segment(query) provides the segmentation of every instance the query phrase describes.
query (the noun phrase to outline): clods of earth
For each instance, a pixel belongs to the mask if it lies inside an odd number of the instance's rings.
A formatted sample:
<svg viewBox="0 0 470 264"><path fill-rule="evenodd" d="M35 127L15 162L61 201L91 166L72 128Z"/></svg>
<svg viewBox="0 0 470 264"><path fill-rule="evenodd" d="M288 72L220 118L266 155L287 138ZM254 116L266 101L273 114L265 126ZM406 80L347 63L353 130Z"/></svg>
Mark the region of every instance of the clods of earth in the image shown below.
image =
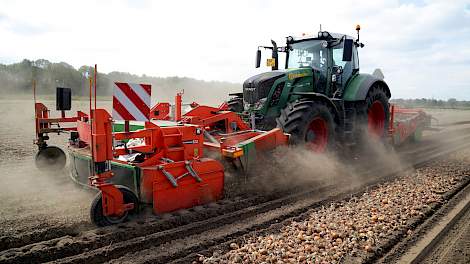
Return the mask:
<svg viewBox="0 0 470 264"><path fill-rule="evenodd" d="M343 261L352 262L362 262L372 255L383 250L383 246L387 245L400 234L407 236L413 236L413 223L424 216L435 205L443 202L444 194L470 178L470 151L463 151L456 156L445 161L435 162L412 173L407 174L393 181L379 186L359 196L343 201L332 203L327 207L313 210L300 219L288 222L279 229L269 233L260 235L253 234L230 244L228 250L215 250L210 257L202 256L195 262L209 263L338 263Z"/></svg>

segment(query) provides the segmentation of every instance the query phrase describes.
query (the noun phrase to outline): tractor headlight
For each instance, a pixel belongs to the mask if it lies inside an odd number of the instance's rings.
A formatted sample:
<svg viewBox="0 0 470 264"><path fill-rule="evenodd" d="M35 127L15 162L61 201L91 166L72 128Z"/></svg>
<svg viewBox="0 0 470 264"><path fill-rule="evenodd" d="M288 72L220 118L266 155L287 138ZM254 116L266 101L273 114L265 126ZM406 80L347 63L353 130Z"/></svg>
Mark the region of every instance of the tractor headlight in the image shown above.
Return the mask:
<svg viewBox="0 0 470 264"><path fill-rule="evenodd" d="M254 104L254 110L260 110L264 105L267 99L268 98L263 98L261 99L257 102Z"/></svg>

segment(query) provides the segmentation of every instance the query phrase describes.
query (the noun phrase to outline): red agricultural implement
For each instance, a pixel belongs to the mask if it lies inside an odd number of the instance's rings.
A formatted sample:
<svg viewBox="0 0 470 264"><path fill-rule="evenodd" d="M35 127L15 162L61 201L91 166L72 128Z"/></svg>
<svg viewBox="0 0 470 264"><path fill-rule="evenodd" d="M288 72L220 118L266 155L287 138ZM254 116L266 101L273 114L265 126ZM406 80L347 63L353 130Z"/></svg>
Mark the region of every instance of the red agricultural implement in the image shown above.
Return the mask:
<svg viewBox="0 0 470 264"><path fill-rule="evenodd" d="M37 167L54 166L56 169L65 166L65 153L59 148L47 145L48 133L70 132L70 137L68 150L73 178L83 184L87 178L87 185L100 190L91 207L91 219L98 227L122 222L131 213L135 213L141 205L147 204L152 206L154 213L160 214L211 202L222 198L224 189L224 168L221 162L242 162L241 158L260 151L267 151L288 143L288 136L278 128L267 131L254 131L238 117L236 113L206 106L197 105L188 113L181 115L181 93L177 97L176 118L180 122L170 122L165 114L161 120L149 120L133 126L128 124L120 127L106 110L97 108L91 109L89 114L78 111L75 117L65 117L65 110L70 110L70 89L58 89L57 108L62 113L60 118L51 118L45 104L35 102L36 132L36 143L39 148L37 159ZM217 152L219 159L207 158L206 151ZM70 123L71 127L63 128L64 123Z"/></svg>
<svg viewBox="0 0 470 264"><path fill-rule="evenodd" d="M224 195L224 164L233 163L243 165L250 160L256 159L256 153L266 152L289 143L289 136L278 127L268 131L253 130L237 113L230 111L225 103L218 107L191 104L192 110L182 114L182 93L176 95L174 116L170 115L170 103L158 103L149 111L150 120L140 122L116 121L108 111L90 106L89 114L79 111L72 117L66 117L65 112L71 108L71 90L66 88L58 88L57 93L57 108L61 113L60 117L54 118L50 116L49 109L42 103L35 101L36 140L39 150L36 161L39 168L54 166L56 169L66 166L65 153L59 148L46 145L50 133L70 132L68 151L72 178L79 183L87 185L99 191L91 206L91 219L98 227L123 222L129 214L136 213L141 206L148 205L152 207L155 214L159 214L196 206L221 199ZM392 107L389 134L394 144L399 144L411 137L418 139L420 131L428 125L429 117L422 111ZM242 169L241 174L247 173Z"/></svg>
<svg viewBox="0 0 470 264"><path fill-rule="evenodd" d="M392 104L391 109L391 114L390 127L389 131L391 143L394 145L399 145L403 143L407 140L411 140L417 142L421 140L423 130L431 126L431 116L426 114L423 110L419 109L413 109L401 108Z"/></svg>

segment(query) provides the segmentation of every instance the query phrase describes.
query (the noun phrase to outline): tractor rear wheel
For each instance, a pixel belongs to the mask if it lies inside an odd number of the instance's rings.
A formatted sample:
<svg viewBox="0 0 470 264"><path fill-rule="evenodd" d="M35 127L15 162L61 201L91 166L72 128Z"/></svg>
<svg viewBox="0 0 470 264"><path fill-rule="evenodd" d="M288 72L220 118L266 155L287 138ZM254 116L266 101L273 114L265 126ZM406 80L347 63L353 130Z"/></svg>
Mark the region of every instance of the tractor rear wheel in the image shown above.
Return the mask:
<svg viewBox="0 0 470 264"><path fill-rule="evenodd" d="M335 123L332 109L327 105L320 101L302 100L301 100L288 104L285 109L281 110L281 114L277 121L278 126L285 132L291 134L291 142L294 144L303 144L308 149L317 153L322 153L327 151L334 146L335 138Z"/></svg>
<svg viewBox="0 0 470 264"><path fill-rule="evenodd" d="M366 98L365 106L364 112L362 113L364 128L367 127L366 133L367 137L371 137L377 139L384 140L387 136L389 125L390 114L389 103L389 99L384 90L379 86L375 86L370 89Z"/></svg>
<svg viewBox="0 0 470 264"><path fill-rule="evenodd" d="M123 196L123 200L125 204L130 203L134 203L134 207L131 211L127 211L121 216L106 216L103 214L102 199L102 192L100 191L95 197L92 203L90 210L90 218L93 224L100 227L112 225L121 223L127 220L128 216L137 213L139 204L139 201L136 195L127 187L118 185L117 188L122 192Z"/></svg>
<svg viewBox="0 0 470 264"><path fill-rule="evenodd" d="M66 164L66 155L64 151L60 148L55 146L48 146L38 151L35 157L35 164L38 169L43 170L60 170L64 168Z"/></svg>

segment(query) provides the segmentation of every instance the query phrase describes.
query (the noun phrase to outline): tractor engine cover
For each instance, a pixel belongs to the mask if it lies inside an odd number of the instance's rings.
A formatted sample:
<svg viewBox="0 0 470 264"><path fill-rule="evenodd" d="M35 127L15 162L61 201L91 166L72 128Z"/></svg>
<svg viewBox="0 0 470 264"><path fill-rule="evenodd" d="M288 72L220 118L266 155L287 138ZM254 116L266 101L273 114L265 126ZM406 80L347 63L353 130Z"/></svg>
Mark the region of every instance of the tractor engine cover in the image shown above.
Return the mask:
<svg viewBox="0 0 470 264"><path fill-rule="evenodd" d="M285 76L285 72L266 72L251 77L243 83L243 97L244 101L250 104L253 104L257 102L262 98L266 98L269 94L275 81L281 77Z"/></svg>
<svg viewBox="0 0 470 264"><path fill-rule="evenodd" d="M158 214L165 213L196 206L216 201L223 197L224 181L224 168L220 162L209 158L201 158L203 159L191 161L189 170L188 165L185 161L166 164L159 169L151 168L142 168L142 199L153 202L153 213ZM190 171L191 169L198 176L193 176ZM168 177L173 177L173 181Z"/></svg>

